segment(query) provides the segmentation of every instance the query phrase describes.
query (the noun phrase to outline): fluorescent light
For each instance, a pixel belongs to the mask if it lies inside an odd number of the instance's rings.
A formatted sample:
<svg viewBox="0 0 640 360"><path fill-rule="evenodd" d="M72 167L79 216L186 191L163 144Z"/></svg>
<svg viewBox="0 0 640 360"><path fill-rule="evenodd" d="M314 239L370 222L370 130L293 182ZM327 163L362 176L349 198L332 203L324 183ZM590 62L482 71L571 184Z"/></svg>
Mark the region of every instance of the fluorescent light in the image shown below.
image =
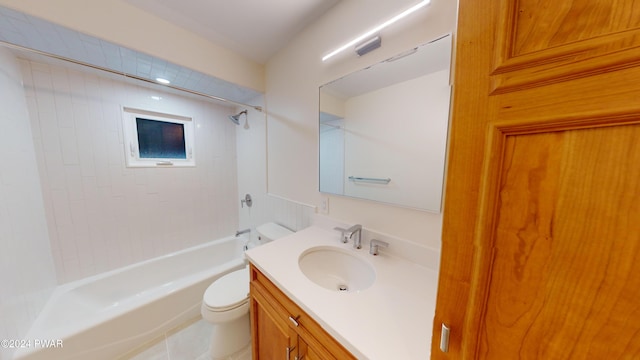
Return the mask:
<svg viewBox="0 0 640 360"><path fill-rule="evenodd" d="M170 81L166 79L162 78L158 78L160 77L156 78L156 81L162 84L170 84Z"/></svg>
<svg viewBox="0 0 640 360"><path fill-rule="evenodd" d="M414 12L427 5L430 4L431 0L424 0L419 3L404 11L390 19L354 39L349 42L326 55L322 59L323 62L330 58L344 50L370 37L385 28L389 26Z"/></svg>

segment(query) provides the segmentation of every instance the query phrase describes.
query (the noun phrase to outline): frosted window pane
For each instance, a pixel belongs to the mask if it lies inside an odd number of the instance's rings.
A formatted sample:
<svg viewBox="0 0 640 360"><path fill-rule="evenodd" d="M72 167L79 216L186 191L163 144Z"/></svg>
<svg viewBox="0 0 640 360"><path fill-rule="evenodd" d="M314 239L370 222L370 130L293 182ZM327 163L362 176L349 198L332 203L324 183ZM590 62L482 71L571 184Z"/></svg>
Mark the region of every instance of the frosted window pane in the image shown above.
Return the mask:
<svg viewBox="0 0 640 360"><path fill-rule="evenodd" d="M184 125L175 123L152 120L140 118L136 118L136 123L138 136L139 152L140 158L184 159L186 159L186 151L184 131Z"/></svg>

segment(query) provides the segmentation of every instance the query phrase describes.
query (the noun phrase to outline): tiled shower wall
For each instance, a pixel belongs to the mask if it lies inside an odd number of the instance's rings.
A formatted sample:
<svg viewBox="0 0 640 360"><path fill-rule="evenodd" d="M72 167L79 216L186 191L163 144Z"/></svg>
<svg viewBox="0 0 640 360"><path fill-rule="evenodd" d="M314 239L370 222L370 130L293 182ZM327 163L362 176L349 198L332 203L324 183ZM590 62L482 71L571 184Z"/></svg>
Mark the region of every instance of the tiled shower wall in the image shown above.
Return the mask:
<svg viewBox="0 0 640 360"><path fill-rule="evenodd" d="M38 171L32 139L27 106L22 87L21 72L19 64L8 50L0 47L0 152L3 158L0 170L0 339L20 339L24 337L31 323L39 313L56 284L56 279L47 230L44 206L38 176ZM10 359L13 349L5 346L0 348L0 359Z"/></svg>
<svg viewBox="0 0 640 360"><path fill-rule="evenodd" d="M239 208L239 229L254 228L267 222L275 222L295 231L299 230L311 225L315 207L268 194L267 185L267 165L265 152L267 148L266 137L267 129L265 115L249 109L248 117L249 129L245 129L244 126L237 126L236 139L238 166L238 184L239 196L238 203L247 194L251 194L253 201L253 206L249 207L245 205ZM236 113L243 108L238 108ZM256 233L253 238L257 238Z"/></svg>
<svg viewBox="0 0 640 360"><path fill-rule="evenodd" d="M232 234L238 227L238 217L235 126L227 118L232 108L164 91L159 88L142 87L122 78L100 76L68 68L21 60L24 83L40 177L54 262L59 283L75 280ZM195 122L195 153L197 166L190 168L129 168L125 166L121 111L122 106L191 117ZM151 96L160 96L161 100L154 100Z"/></svg>

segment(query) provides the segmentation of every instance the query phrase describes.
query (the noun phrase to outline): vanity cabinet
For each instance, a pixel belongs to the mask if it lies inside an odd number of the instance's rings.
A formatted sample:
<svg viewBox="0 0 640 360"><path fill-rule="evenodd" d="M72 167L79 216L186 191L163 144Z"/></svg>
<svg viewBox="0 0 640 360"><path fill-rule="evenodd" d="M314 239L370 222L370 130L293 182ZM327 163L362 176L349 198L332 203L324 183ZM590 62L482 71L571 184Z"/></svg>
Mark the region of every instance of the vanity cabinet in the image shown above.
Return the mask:
<svg viewBox="0 0 640 360"><path fill-rule="evenodd" d="M250 304L252 341L252 354L254 360L275 360L280 359L295 360L356 359L348 351L327 333L324 329L283 293L255 267L250 265Z"/></svg>

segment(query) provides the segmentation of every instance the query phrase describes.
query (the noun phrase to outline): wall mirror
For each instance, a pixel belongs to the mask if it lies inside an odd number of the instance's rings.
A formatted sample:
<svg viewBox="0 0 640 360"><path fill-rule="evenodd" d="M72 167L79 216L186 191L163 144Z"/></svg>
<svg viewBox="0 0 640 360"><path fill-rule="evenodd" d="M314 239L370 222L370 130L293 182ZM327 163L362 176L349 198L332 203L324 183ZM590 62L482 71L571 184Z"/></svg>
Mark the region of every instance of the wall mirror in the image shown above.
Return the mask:
<svg viewBox="0 0 640 360"><path fill-rule="evenodd" d="M319 192L370 200L438 213L441 209L451 91L450 86L450 74L452 35L442 37L381 62L320 86L319 147Z"/></svg>

